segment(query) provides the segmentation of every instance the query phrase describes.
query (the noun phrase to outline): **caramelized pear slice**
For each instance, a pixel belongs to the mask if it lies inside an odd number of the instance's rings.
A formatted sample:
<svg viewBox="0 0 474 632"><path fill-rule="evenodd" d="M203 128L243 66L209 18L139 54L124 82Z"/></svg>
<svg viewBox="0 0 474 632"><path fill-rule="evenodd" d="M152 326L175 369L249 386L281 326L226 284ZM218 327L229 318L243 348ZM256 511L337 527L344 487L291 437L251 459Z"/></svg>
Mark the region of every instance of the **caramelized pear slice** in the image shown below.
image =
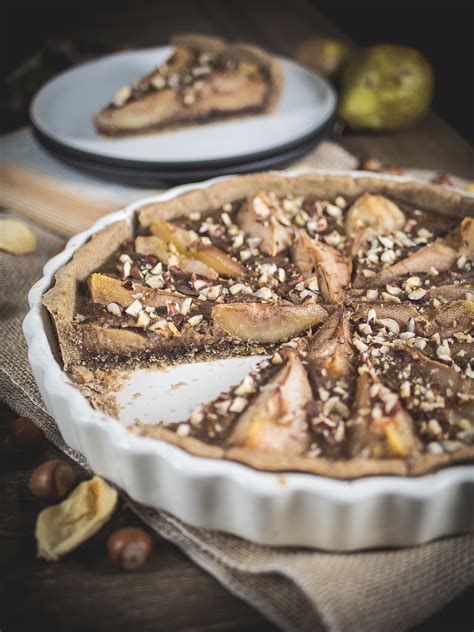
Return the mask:
<svg viewBox="0 0 474 632"><path fill-rule="evenodd" d="M440 272L451 269L455 265L459 257L463 256L470 260L474 259L474 219L466 217L458 227L444 238L438 239L431 244L423 247L402 260L381 271L378 277L379 282L384 283L394 278L408 274L429 272L433 268Z"/></svg>
<svg viewBox="0 0 474 632"><path fill-rule="evenodd" d="M393 319L402 327L406 327L411 318L415 319L421 315L415 306L416 305L405 303L368 302L361 302L354 305L355 309L353 319L356 320L362 317L367 318L370 310L375 310L375 319Z"/></svg>
<svg viewBox="0 0 474 632"><path fill-rule="evenodd" d="M447 285L429 288L429 297L443 299L447 301L451 301L467 299L470 296L474 296L474 284L471 282Z"/></svg>
<svg viewBox="0 0 474 632"><path fill-rule="evenodd" d="M352 249L355 255L365 242L377 235L385 235L401 229L405 226L406 217L399 207L393 202L387 198L381 195L373 195L367 192L354 201L346 216L345 228L346 234L349 238L353 239L357 247Z"/></svg>
<svg viewBox="0 0 474 632"><path fill-rule="evenodd" d="M230 335L243 340L265 343L269 343L287 339L325 320L328 314L324 308L317 304L291 305L282 305L255 303L233 303L214 305L212 309L212 318L214 323Z"/></svg>
<svg viewBox="0 0 474 632"><path fill-rule="evenodd" d="M318 331L309 341L307 351L307 356L308 370L314 384L316 384L322 370L329 378L339 378L348 375L351 371L351 364L353 357L353 351L350 343L351 333L349 322L342 310L333 314L327 319L325 326Z"/></svg>
<svg viewBox="0 0 474 632"><path fill-rule="evenodd" d="M461 393L474 395L474 382L468 379L464 379L454 368L436 360L431 359L421 351L413 347L407 346L396 350L397 355L401 356L406 364L411 364L412 368L412 375L422 379L422 383L431 385L439 388L444 391L448 388L455 393Z"/></svg>
<svg viewBox="0 0 474 632"><path fill-rule="evenodd" d="M237 217L237 221L241 228L248 236L261 239L259 246L260 251L271 256L276 256L280 252L286 249L291 245L293 238L293 231L292 227L288 225L289 221L286 217L283 212L269 196L262 192L260 192L252 199L247 200L239 211Z"/></svg>
<svg viewBox="0 0 474 632"><path fill-rule="evenodd" d="M245 270L242 265L218 248L211 245L205 245L200 242L195 242L191 248L187 252L188 256L201 262L214 270L221 275L231 277L237 277L245 274Z"/></svg>
<svg viewBox="0 0 474 632"><path fill-rule="evenodd" d="M465 217L457 228L445 238L446 244L454 248L460 256L464 256L469 260L474 260L474 219L470 217Z"/></svg>
<svg viewBox="0 0 474 632"><path fill-rule="evenodd" d="M163 263L168 264L168 260L171 254L172 254L167 246L166 242L154 235L150 236L137 236L135 239L135 252L142 255L155 255Z"/></svg>
<svg viewBox="0 0 474 632"><path fill-rule="evenodd" d="M309 278L316 273L321 293L326 301L330 303L339 303L344 297L344 288L350 283L350 263L336 249L319 241L315 241L303 233L299 237L292 249L292 259L297 268L305 278Z"/></svg>
<svg viewBox="0 0 474 632"><path fill-rule="evenodd" d="M177 250L181 254L193 259L199 260L209 267L213 269L219 274L226 276L233 277L243 275L245 271L242 265L216 247L211 245L205 245L191 232L174 225L164 220L157 220L151 226L151 231L155 236L159 237L165 242L170 242Z"/></svg>
<svg viewBox="0 0 474 632"><path fill-rule="evenodd" d="M165 243L170 242L180 254L186 254L189 247L199 238L193 233L164 220L159 219L151 224L150 229L152 234L162 239Z"/></svg>
<svg viewBox="0 0 474 632"><path fill-rule="evenodd" d="M183 301L186 297L181 294L167 292L145 286L134 282L134 289L127 289L120 280L98 273L92 273L88 280L88 285L91 297L93 302L102 305L107 305L110 303L117 303L124 307L128 307L140 295L139 300L145 305L153 307L164 307L172 300Z"/></svg>
<svg viewBox="0 0 474 632"><path fill-rule="evenodd" d="M449 337L459 332L471 332L474 328L474 301L460 300L435 308L431 308L424 316L423 320L418 323L417 330L423 335L428 337L437 332L443 337Z"/></svg>
<svg viewBox="0 0 474 632"><path fill-rule="evenodd" d="M374 458L405 458L416 451L418 443L414 432L412 418L400 403L399 397L380 383L378 379L368 373L365 373L358 378L353 413L349 423L349 450L352 457L363 456Z"/></svg>
<svg viewBox="0 0 474 632"><path fill-rule="evenodd" d="M456 263L458 256L455 250L438 239L432 244L425 246L389 267L384 269L379 273L378 278L379 283L385 283L395 278L409 274L422 273L428 273L433 267L438 271L442 271L450 269Z"/></svg>
<svg viewBox="0 0 474 632"><path fill-rule="evenodd" d="M298 456L303 454L309 446L310 438L306 417L305 407L312 400L312 393L305 370L297 354L291 351L287 355L287 361L285 365L271 381L263 387L255 400L239 418L233 431L228 440L228 445L287 456Z"/></svg>
<svg viewBox="0 0 474 632"><path fill-rule="evenodd" d="M154 255L158 257L161 262L167 265L173 264L188 274L194 274L205 277L209 279L214 280L218 278L218 274L216 270L206 265L204 262L181 255L172 253L165 242L159 237L153 235L151 236L138 236L135 240L135 251L140 254L147 255Z"/></svg>

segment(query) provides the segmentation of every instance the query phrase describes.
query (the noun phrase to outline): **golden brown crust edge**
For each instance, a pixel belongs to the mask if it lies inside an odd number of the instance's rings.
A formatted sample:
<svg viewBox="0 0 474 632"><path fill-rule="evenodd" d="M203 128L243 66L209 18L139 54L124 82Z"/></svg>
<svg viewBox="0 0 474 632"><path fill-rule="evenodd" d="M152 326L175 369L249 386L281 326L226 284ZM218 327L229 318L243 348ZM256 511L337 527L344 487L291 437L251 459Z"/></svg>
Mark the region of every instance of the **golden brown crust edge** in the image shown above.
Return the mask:
<svg viewBox="0 0 474 632"><path fill-rule="evenodd" d="M90 240L75 252L71 260L56 272L54 284L51 289L47 291L43 298L43 304L48 311L52 319L58 340L65 369L79 363L82 358L82 341L73 319L75 310L77 293L77 284L87 278L89 274L103 264L131 234L131 229L127 222L124 220L111 224L92 236Z"/></svg>
<svg viewBox="0 0 474 632"><path fill-rule="evenodd" d="M163 427L139 424L131 428L131 432L138 435L166 441L183 449L197 456L218 459L228 459L248 465L258 470L277 472L298 472L315 474L340 479L353 479L367 476L382 475L418 476L432 472L444 466L471 462L474 458L474 447L467 446L459 449L454 452L436 455L432 454L418 454L410 459L385 459L357 458L333 461L329 459L318 457L287 457L264 453L242 448L226 448L207 444L200 440L192 437L180 437L173 432Z"/></svg>
<svg viewBox="0 0 474 632"><path fill-rule="evenodd" d="M276 174L258 173L233 178L219 182L205 189L195 189L167 201L144 205L138 212L139 223L145 228L158 218L171 219L176 218L192 210L198 211L215 210L219 208L226 202L245 198L249 195L254 195L261 190L273 190L277 195L296 194L316 194L324 198L332 198L338 195L352 197L362 194L365 190L384 195L393 195L405 202L455 217L474 216L474 200L463 196L456 191L443 188L437 185L413 182L398 182L375 177L365 177L355 178L351 176L316 174L306 174L292 178Z"/></svg>

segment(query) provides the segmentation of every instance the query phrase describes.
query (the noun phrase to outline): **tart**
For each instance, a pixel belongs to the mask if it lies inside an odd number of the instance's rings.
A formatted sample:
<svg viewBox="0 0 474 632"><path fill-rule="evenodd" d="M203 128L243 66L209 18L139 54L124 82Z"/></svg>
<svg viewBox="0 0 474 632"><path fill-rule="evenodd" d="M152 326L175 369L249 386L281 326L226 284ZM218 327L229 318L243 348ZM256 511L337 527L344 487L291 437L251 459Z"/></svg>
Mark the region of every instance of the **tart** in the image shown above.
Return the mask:
<svg viewBox="0 0 474 632"><path fill-rule="evenodd" d="M237 117L269 113L277 103L283 83L281 64L271 55L257 47L246 44L229 44L218 38L190 34L177 36L172 41L176 48L168 60L147 75L138 79L130 86L124 86L117 91L112 100L94 119L95 126L100 135L117 136L163 131L167 129L212 122Z"/></svg>
<svg viewBox="0 0 474 632"><path fill-rule="evenodd" d="M57 274L54 287L43 297L56 329L65 370L145 366L256 353L267 356L240 383L193 411L188 419L174 424L134 425L131 432L172 442L198 455L238 460L260 469L306 471L344 479L377 474L419 475L446 465L473 460L474 396L474 202L453 192L431 185L364 178L311 174L291 178L275 175L256 175L224 180L204 189L195 189L169 201L148 204L138 209L135 226L119 221L96 233Z"/></svg>

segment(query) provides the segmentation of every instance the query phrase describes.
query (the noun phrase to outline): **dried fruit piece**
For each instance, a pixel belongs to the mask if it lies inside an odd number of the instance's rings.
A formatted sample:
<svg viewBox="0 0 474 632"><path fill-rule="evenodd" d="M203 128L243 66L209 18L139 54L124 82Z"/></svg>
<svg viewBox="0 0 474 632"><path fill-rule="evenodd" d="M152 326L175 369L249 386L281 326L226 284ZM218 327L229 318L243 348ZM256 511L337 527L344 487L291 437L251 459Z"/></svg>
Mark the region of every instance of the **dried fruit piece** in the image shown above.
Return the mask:
<svg viewBox="0 0 474 632"><path fill-rule="evenodd" d="M74 549L98 531L109 519L115 508L118 495L115 489L109 486L101 477L95 477L78 485L74 491L61 503L45 509L38 515L35 532L38 548L38 557L48 560L54 561Z"/></svg>
<svg viewBox="0 0 474 632"><path fill-rule="evenodd" d="M36 248L37 239L35 235L26 223L22 221L10 218L0 218L0 250L4 250L10 253L18 255L27 254L33 252Z"/></svg>
<svg viewBox="0 0 474 632"><path fill-rule="evenodd" d="M256 399L239 418L237 424L228 441L229 446L236 446L254 450L290 456L297 456L303 454L308 447L310 441L305 408L312 398L312 391L304 368L297 354L290 350L287 355L287 362L272 381L263 387Z"/></svg>
<svg viewBox="0 0 474 632"><path fill-rule="evenodd" d="M328 315L325 309L318 304L292 305L279 305L256 303L216 304L212 309L212 317L216 325L220 327L230 335L245 340L267 343L287 339L310 327L322 322Z"/></svg>

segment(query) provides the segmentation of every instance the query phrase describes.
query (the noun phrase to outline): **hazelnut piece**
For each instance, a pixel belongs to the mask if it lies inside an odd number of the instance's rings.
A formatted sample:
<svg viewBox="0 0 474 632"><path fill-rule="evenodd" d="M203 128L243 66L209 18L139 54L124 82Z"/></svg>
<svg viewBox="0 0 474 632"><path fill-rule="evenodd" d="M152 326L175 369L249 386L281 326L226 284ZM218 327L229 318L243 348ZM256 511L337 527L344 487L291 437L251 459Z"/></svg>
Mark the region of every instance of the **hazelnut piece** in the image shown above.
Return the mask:
<svg viewBox="0 0 474 632"><path fill-rule="evenodd" d="M59 500L65 497L75 484L76 480L76 476L72 468L66 461L59 459L52 459L44 462L33 471L29 483L29 487L32 493L39 498L46 500Z"/></svg>
<svg viewBox="0 0 474 632"><path fill-rule="evenodd" d="M22 449L28 450L39 446L42 442L44 438L44 432L27 417L20 417L14 421L9 430L8 439L8 444L13 448L21 450Z"/></svg>
<svg viewBox="0 0 474 632"><path fill-rule="evenodd" d="M118 530L113 533L108 540L107 545L109 556L119 567L125 570L137 570L142 567L150 555L153 548L153 543L151 538L144 530L134 527L126 527Z"/></svg>

